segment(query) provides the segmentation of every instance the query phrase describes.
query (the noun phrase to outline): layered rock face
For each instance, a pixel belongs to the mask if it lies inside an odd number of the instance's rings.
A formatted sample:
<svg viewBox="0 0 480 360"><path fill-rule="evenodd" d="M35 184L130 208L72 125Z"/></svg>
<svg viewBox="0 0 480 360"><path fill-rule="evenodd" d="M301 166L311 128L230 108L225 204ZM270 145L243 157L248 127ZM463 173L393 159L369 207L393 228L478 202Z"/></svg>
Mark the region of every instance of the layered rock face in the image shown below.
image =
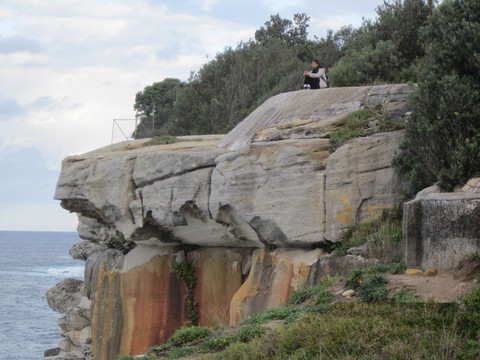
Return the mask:
<svg viewBox="0 0 480 360"><path fill-rule="evenodd" d="M72 249L75 256L86 261L85 280L76 290L88 308L84 345L70 341L74 351L81 352L83 346L90 345L94 359L113 359L116 354L142 354L152 345L165 342L176 329L192 321L192 306L198 304L199 325L235 324L250 314L283 304L295 289L314 283L331 269L340 272L368 262L352 255L339 265L323 252L329 244L341 241L343 230L356 223L377 216L383 210L402 203L404 182L390 164L403 135L402 131L382 133L352 140L336 150L330 145L329 134L343 126L349 114L366 106L374 107L391 120L404 121L407 116L406 98L411 89L405 85L384 86L292 92L275 96L262 105L226 136L206 136L197 141L185 136L183 142L169 145L145 146L146 139L123 143L64 159L55 195L64 208L79 215L79 236L86 241ZM180 264L192 264L192 273L179 274ZM79 308L81 302L73 302L71 308ZM189 284L189 277L195 279L192 290ZM56 311L65 312L63 308L52 306Z"/></svg>

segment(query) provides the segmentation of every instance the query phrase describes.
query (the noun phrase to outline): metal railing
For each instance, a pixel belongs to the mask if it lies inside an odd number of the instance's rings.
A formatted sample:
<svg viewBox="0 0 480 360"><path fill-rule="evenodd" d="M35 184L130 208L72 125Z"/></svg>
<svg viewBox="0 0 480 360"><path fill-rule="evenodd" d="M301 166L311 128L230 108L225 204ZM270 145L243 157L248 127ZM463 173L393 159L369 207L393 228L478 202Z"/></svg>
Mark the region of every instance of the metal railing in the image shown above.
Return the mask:
<svg viewBox="0 0 480 360"><path fill-rule="evenodd" d="M112 128L111 143L112 145L114 141L114 137L115 129L117 128L126 140L131 140L135 138L135 134L137 130L137 120L136 118L134 119L113 119L112 124ZM124 131L120 125L121 122L125 122L127 121L129 122L134 121L135 123L135 129L132 135L134 136L127 136Z"/></svg>

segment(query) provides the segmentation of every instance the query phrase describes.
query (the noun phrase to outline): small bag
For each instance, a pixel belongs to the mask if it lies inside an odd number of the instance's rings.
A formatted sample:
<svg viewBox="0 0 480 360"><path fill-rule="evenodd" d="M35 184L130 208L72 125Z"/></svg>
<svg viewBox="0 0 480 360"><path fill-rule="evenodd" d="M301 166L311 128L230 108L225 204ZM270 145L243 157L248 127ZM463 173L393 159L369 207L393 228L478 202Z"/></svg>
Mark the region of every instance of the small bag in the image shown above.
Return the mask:
<svg viewBox="0 0 480 360"><path fill-rule="evenodd" d="M330 82L329 78L327 74L327 70L324 68L322 68L323 72L324 70L325 78L322 76L321 75L322 80L326 83L328 89L330 86Z"/></svg>

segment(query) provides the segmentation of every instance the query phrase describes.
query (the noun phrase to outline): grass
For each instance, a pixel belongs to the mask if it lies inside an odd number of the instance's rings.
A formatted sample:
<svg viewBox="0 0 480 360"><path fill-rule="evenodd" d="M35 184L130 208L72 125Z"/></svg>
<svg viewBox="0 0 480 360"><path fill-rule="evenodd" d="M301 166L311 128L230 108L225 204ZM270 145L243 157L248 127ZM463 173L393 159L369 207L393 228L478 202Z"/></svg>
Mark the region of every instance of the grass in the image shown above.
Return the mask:
<svg viewBox="0 0 480 360"><path fill-rule="evenodd" d="M458 304L362 304L337 304L327 313L321 315L315 314L306 314L287 327L279 327L268 332L248 343L234 343L223 352L205 356L201 359L351 359L467 359L478 358L480 343L476 340L464 337L459 327L458 318L462 311Z"/></svg>
<svg viewBox="0 0 480 360"><path fill-rule="evenodd" d="M384 114L379 110L375 112L366 106L365 108L359 110L351 113L348 116L345 126L338 130L330 134L330 140L335 149L336 148L340 147L351 139L371 135L375 133L399 130L404 128L404 124L400 122L396 122L388 120L385 114Z"/></svg>
<svg viewBox="0 0 480 360"><path fill-rule="evenodd" d="M405 270L405 266L400 263L393 263L388 265L384 264L380 264L369 267L363 268L353 268L348 274L344 282L345 286L355 289L361 286L364 281L370 277L377 274L382 273L387 273L394 274L403 273Z"/></svg>
<svg viewBox="0 0 480 360"><path fill-rule="evenodd" d="M469 258L474 261L479 262L480 262L480 255L477 251L477 253L472 253Z"/></svg>
<svg viewBox="0 0 480 360"><path fill-rule="evenodd" d="M247 317L239 327L215 327L206 331L199 327L179 329L166 344L154 347L140 360L165 359L270 359L274 360L287 359L349 359L454 359L463 360L480 358L480 287L456 303L438 304L432 301L425 303L419 302L410 289L402 289L393 296L370 298L363 302L348 303L344 302L331 303L329 288L340 279L326 278L323 282L310 290L311 296L307 298L304 292L295 292L290 299L291 304ZM352 270L347 281L357 284L358 293L364 287L369 296L375 295L377 289L386 287L384 273L396 273L404 268L400 263ZM266 326L273 320L283 320L282 324L276 327ZM118 360L132 360L132 357L118 356Z"/></svg>
<svg viewBox="0 0 480 360"><path fill-rule="evenodd" d="M333 252L336 256L343 256L347 254L347 250L353 247L358 247L367 244L367 249L368 257L379 258L381 262L394 261L401 261L402 231L402 208L393 208L391 209L384 209L381 216L376 219L364 222L353 226L344 232L342 241L335 245Z"/></svg>
<svg viewBox="0 0 480 360"><path fill-rule="evenodd" d="M173 143L189 141L190 142L194 141L195 142L200 142L204 140L200 138L184 139L180 139L174 136L167 135L165 136L158 136L154 137L150 140L142 145L143 146L151 146L158 145L173 144Z"/></svg>
<svg viewBox="0 0 480 360"><path fill-rule="evenodd" d="M168 341L176 345L182 345L187 344L194 341L208 337L210 334L210 329L206 327L196 326L192 326L188 327L183 327L176 331Z"/></svg>

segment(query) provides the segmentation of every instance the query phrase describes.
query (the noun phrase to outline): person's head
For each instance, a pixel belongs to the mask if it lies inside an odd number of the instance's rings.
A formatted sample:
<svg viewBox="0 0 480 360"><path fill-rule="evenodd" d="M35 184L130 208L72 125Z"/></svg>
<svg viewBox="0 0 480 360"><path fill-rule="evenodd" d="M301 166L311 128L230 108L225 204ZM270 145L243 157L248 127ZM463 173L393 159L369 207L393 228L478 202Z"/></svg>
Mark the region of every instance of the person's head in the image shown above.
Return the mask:
<svg viewBox="0 0 480 360"><path fill-rule="evenodd" d="M313 68L316 68L320 66L318 60L313 59L311 63Z"/></svg>

